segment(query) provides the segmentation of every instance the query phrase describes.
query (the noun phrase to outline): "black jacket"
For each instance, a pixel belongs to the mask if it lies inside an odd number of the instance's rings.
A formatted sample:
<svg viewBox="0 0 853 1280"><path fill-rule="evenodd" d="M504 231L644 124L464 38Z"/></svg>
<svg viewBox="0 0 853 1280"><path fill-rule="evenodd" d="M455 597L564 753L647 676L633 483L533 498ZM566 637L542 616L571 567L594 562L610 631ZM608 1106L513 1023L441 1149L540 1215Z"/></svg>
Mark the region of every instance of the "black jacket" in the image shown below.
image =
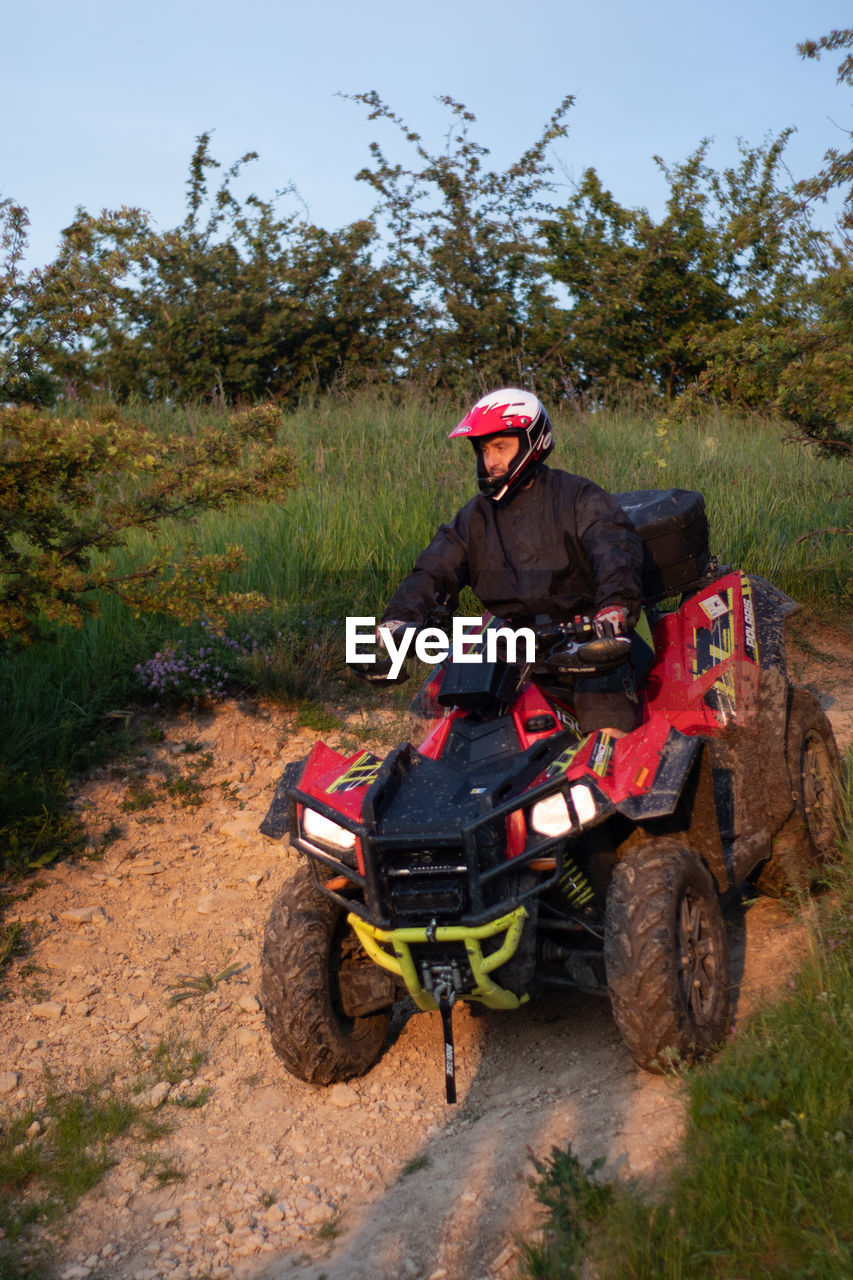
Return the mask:
<svg viewBox="0 0 853 1280"><path fill-rule="evenodd" d="M543 613L558 621L613 603L625 604L634 623L641 609L642 545L627 516L606 492L588 479L542 466L529 487L518 492L508 504L497 504L481 494L466 505L449 524L441 526L389 603L382 620L399 620L423 625L435 608L436 596L449 595L449 609L455 610L461 588L468 585L491 612L521 624Z"/></svg>

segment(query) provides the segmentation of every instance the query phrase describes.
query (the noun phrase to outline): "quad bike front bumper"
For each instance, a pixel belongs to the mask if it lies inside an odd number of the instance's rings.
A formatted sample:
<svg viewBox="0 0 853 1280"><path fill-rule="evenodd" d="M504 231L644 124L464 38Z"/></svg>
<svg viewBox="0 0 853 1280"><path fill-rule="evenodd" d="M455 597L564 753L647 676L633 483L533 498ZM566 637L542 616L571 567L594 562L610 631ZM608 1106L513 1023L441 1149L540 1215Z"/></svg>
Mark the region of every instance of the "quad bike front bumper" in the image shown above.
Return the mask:
<svg viewBox="0 0 853 1280"><path fill-rule="evenodd" d="M519 995L498 985L490 975L515 955L528 914L522 905L488 923L476 926L454 925L398 928L389 930L378 928L354 913L349 913L348 920L371 960L403 981L409 994L422 1011L433 1011L439 1008L438 990L450 991L461 999L476 1001L494 1009L515 1009L528 1000L527 994ZM503 935L503 940L496 950L484 954L482 943Z"/></svg>

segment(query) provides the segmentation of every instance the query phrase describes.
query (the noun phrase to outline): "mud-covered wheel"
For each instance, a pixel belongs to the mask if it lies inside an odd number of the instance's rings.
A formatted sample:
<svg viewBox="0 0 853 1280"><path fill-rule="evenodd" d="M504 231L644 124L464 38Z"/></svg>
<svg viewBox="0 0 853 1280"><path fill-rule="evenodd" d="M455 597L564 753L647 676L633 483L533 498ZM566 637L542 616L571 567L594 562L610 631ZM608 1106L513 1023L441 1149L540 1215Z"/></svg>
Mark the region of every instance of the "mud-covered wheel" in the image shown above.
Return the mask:
<svg viewBox="0 0 853 1280"><path fill-rule="evenodd" d="M729 975L725 929L714 879L696 854L675 840L663 839L633 849L615 868L606 906L604 954L609 992L616 1023L637 1064L658 1073L681 1060L694 1060L719 1046L729 1026Z"/></svg>
<svg viewBox="0 0 853 1280"><path fill-rule="evenodd" d="M386 975L368 960L347 922L344 910L317 890L307 867L301 866L276 897L266 928L261 960L261 992L267 1025L275 1051L291 1074L310 1083L329 1084L366 1073L383 1050L390 1019L393 989ZM371 982L374 990L387 991L388 1005L359 1015L346 1012L354 1006L369 1004ZM365 984L369 993L365 1003Z"/></svg>
<svg viewBox="0 0 853 1280"><path fill-rule="evenodd" d="M808 890L822 866L835 852L840 806L839 755L831 726L816 699L806 689L794 688L790 694L786 735L786 756L794 806L793 812L773 840L772 855L759 871L755 881L762 891L775 895Z"/></svg>

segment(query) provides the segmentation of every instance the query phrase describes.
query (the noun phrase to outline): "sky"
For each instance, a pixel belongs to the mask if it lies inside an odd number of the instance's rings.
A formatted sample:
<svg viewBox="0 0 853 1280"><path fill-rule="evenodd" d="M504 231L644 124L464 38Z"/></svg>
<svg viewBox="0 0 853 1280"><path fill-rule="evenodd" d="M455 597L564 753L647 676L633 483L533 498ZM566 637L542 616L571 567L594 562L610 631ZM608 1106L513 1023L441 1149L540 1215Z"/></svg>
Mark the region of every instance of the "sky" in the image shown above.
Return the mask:
<svg viewBox="0 0 853 1280"><path fill-rule="evenodd" d="M433 0L416 6L403 0L233 0L143 0L7 0L0 14L0 195L27 205L31 221L29 265L53 259L61 231L81 205L93 213L123 205L144 207L162 231L183 220L188 163L199 133L212 130L211 153L227 167L249 150L260 152L241 190L268 198L293 183L312 221L331 230L368 214L373 204L370 188L354 180L375 138L394 158L413 160L387 123L368 121L366 108L343 97L373 89L436 151L442 148L450 119L435 98L449 94L477 116L472 136L490 150L490 163L503 170L536 141L564 94L574 94L567 135L552 148L558 201L590 165L621 203L661 213L667 188L651 157L658 153L669 164L685 159L705 136L714 139L709 159L718 168L736 160L738 137L755 146L789 125L798 128L786 154L794 178L814 174L828 145L842 143L853 124L853 92L834 83L839 54L804 62L796 43L851 24L850 8L839 0L718 0L714 6L682 0L582 0ZM294 209L293 198L282 198L281 213Z"/></svg>

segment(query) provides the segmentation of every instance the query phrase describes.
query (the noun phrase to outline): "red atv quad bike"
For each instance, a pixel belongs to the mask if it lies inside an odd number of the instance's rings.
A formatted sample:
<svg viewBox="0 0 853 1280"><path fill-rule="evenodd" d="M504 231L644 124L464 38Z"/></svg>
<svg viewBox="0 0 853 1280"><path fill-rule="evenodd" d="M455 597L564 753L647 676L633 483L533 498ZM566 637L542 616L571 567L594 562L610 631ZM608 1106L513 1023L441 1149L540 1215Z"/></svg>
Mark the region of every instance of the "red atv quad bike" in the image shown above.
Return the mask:
<svg viewBox="0 0 853 1280"><path fill-rule="evenodd" d="M549 983L607 986L617 1026L637 1063L650 1071L700 1056L722 1043L729 1025L729 973L721 897L733 894L748 877L772 892L807 885L833 848L838 802L838 754L829 723L813 696L788 682L783 622L799 606L763 579L720 567L710 558L704 504L699 493L671 490L616 494L645 544L644 585L651 645L630 647L641 724L625 737L580 733L572 708L572 677L625 662L625 646L595 637L587 618L563 625L538 620L536 663L445 661L431 676L418 701L434 717L422 745L401 744L382 761L365 749L348 758L318 741L306 759L287 765L261 830L275 838L287 833L304 861L274 902L263 945L261 995L274 1048L290 1073L311 1083L328 1084L368 1072L383 1050L394 1002L408 994L420 1009L441 1011L448 1101L455 1099L451 1010L458 999L514 1010ZM485 616L482 636L501 621Z"/></svg>

